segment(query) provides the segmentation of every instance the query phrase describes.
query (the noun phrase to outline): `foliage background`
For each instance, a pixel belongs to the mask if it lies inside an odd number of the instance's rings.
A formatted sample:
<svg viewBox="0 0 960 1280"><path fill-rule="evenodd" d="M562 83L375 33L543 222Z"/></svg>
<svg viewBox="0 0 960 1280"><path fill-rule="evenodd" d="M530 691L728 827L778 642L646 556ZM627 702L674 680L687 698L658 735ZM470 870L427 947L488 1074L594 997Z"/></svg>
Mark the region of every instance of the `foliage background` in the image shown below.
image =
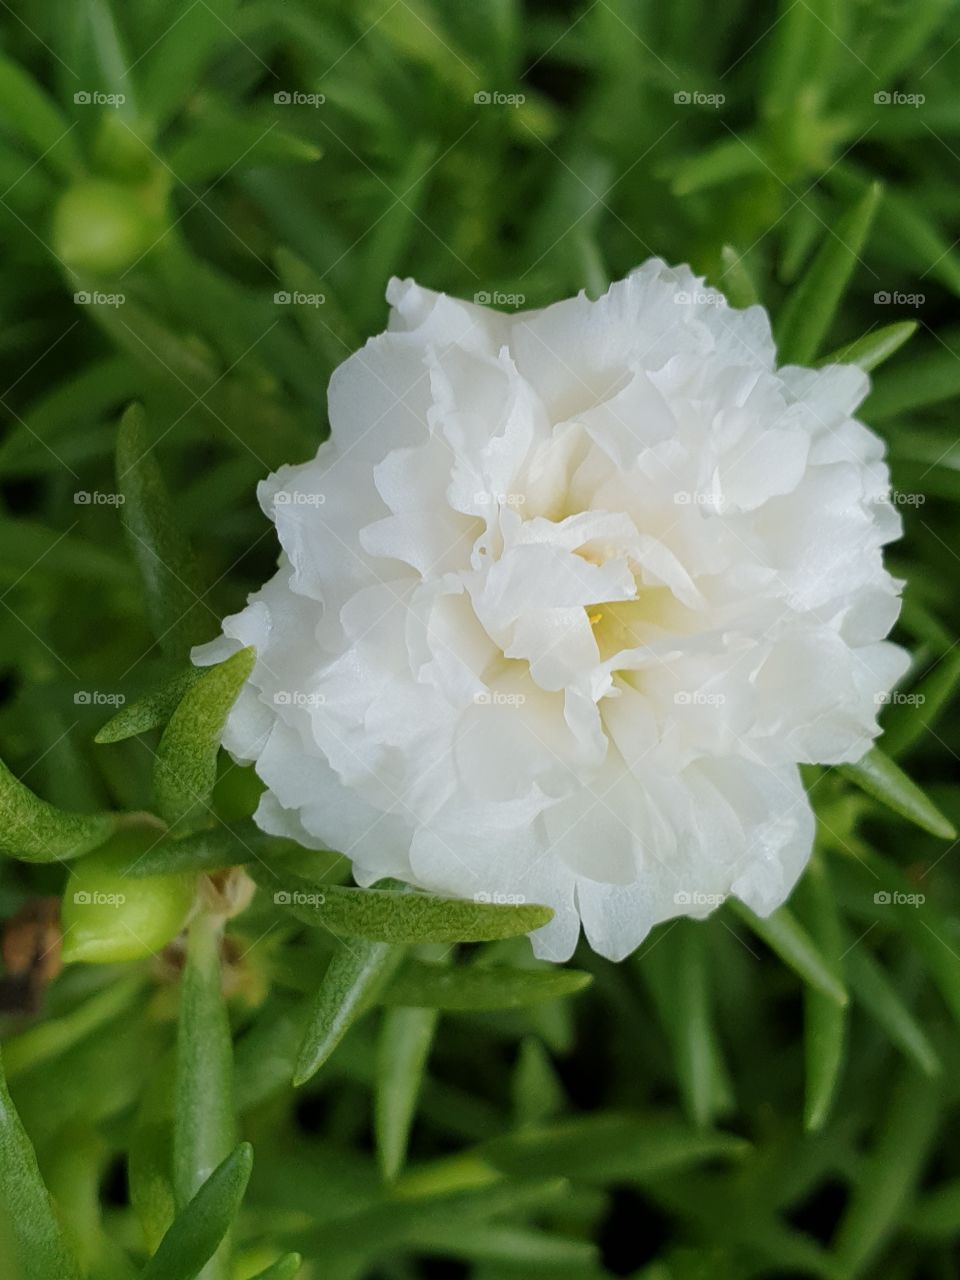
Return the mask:
<svg viewBox="0 0 960 1280"><path fill-rule="evenodd" d="M907 531L890 558L908 584L898 637L916 656L903 701L885 710L889 749L949 818L960 819L957 728L948 703L957 679L957 551L960 237L960 20L954 0L588 2L336 0L10 0L0 13L0 756L38 794L67 809L146 808L157 734L95 747L112 695L134 700L167 670L151 632L136 564L112 502L117 417L136 398L205 585L185 598L187 630L205 638L273 569L275 542L253 499L256 481L277 464L310 456L325 431L325 387L332 368L385 322L384 283L394 273L467 297L484 293L535 307L584 288L594 294L652 253L691 263L737 302L756 294L776 317L812 317L817 356L902 320L918 327L907 348L880 371L863 416L887 438ZM289 1082L302 1010L338 943L281 916L264 893L230 925L229 988L240 1132L255 1144L254 1175L234 1232L237 1277L251 1276L287 1248L303 1253L302 1277L597 1277L954 1276L960 1199L956 1120L960 1071L960 917L954 846L896 817L829 770L809 777L822 825L815 865L790 907L818 945L812 961L724 908L706 924L669 924L620 967L578 953L590 990L517 1011L443 1013L429 1049L405 1173L392 1185L379 1174L374 1106L385 1076L380 1011L360 1020L318 1075L296 1092ZM147 1249L128 1191L127 1153L174 1122L158 1101L176 1040L177 977L151 961L69 968L46 993L43 1019L3 1018L11 1091L75 1246L93 1276L136 1275ZM7 918L35 896L62 892L64 869L4 861L0 908ZM531 965L523 939L460 949L456 963ZM250 782L224 765L216 803L225 820L250 812ZM868 236L843 220L875 179L884 189ZM848 990L843 1009L815 985L819 962ZM324 296L323 305L276 302L282 292ZM876 894L922 894L922 905L877 901ZM332 858L316 874L345 880Z"/></svg>

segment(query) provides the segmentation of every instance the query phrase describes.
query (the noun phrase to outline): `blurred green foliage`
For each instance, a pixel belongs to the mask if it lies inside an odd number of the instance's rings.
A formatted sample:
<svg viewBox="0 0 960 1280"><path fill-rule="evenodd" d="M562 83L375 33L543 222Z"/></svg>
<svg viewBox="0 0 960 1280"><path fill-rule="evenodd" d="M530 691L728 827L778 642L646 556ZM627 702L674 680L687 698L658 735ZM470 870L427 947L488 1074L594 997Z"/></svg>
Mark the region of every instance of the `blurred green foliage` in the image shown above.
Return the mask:
<svg viewBox="0 0 960 1280"><path fill-rule="evenodd" d="M882 760L856 776L809 771L821 828L815 860L787 910L766 923L725 908L706 924L667 924L620 967L582 952L563 978L530 960L528 943L481 914L477 944L391 946L345 898L348 946L258 894L219 943L207 916L159 960L70 967L43 993L43 1016L2 1015L8 1094L0 1091L0 1248L11 1278L295 1275L312 1280L633 1276L647 1280L799 1276L949 1279L956 1275L960 1166L955 1150L960 1059L960 904L949 825L960 818L955 718L960 449L953 421L960 393L959 18L954 0L723 0L458 3L454 0L9 0L0 18L0 757L44 802L85 813L147 809L162 723L214 725L223 709L175 674L189 640L208 637L273 566L275 541L253 498L256 481L279 463L309 457L323 436L329 372L385 321L384 286L392 273L507 306L538 306L583 288L593 295L652 253L693 264L738 305L762 300L789 355L812 362L837 349L879 371L863 416L886 436L908 534L891 559L908 584L899 636L916 657L900 698L884 712L885 748L927 794ZM3 861L2 916L65 889L60 857L81 856L112 827L105 817L58 819L3 773L1 844L36 864ZM251 780L222 761L213 799L221 826L187 836L165 878L162 845L125 863L177 924L183 875L251 860ZM341 861L258 844L316 890L347 880ZM209 798L211 737L197 730L188 791ZM177 767L159 771L164 812L183 818ZM110 712L164 685L164 692L92 742ZM24 993L5 976L8 1004Z"/></svg>

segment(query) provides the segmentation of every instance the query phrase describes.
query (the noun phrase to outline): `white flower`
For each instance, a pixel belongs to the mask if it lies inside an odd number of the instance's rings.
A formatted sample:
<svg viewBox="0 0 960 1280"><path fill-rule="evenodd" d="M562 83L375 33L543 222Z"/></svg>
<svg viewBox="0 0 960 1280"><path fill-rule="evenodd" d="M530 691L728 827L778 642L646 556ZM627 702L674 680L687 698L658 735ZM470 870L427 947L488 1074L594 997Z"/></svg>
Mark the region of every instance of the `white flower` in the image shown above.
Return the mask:
<svg viewBox="0 0 960 1280"><path fill-rule="evenodd" d="M884 641L899 612L898 585L883 568L881 547L900 533L879 439L851 416L869 388L866 375L853 366L778 369L765 310L733 311L689 271L651 260L594 303L581 296L538 311L506 315L394 280L390 326L335 371L329 388L331 436L311 462L282 468L260 486L259 498L283 545L278 572L195 658L215 662L241 644L257 646L257 665L229 720L224 743L239 760L252 761L267 787L255 819L264 830L348 854L362 885L390 875L429 890L471 898L546 902L556 917L532 938L538 955L568 958L582 923L592 947L612 959L627 955L657 922L682 914L704 916L729 893L766 915L785 900L810 855L814 823L796 764L856 761L876 737L878 699L906 669L904 651Z"/></svg>

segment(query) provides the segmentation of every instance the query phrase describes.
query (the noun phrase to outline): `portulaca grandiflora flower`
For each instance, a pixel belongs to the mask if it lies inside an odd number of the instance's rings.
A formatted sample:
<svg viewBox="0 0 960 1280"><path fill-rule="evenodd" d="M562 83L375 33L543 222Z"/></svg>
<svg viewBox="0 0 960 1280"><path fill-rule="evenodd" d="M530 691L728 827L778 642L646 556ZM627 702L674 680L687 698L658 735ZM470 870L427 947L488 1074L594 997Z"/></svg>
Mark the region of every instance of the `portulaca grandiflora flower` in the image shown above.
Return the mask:
<svg viewBox="0 0 960 1280"><path fill-rule="evenodd" d="M735 311L690 272L652 259L594 302L581 295L537 311L503 314L395 279L389 286L390 327L336 369L328 392L331 435L310 462L283 467L260 485L259 498L283 546L276 574L195 658L211 664L242 644L257 646L257 665L229 719L224 744L267 784L255 820L266 831L348 855L363 886L391 876L425 889L472 899L549 903L556 916L532 938L538 955L568 958L582 926L592 947L611 959L628 955L656 923L678 915L703 916L731 893L762 915L784 902L810 855L814 821L797 764L857 761L877 735L876 708L907 666L905 653L884 640L898 615L898 583L884 570L881 548L900 533L879 439L852 416L868 389L868 377L854 366L778 367L767 315L760 306Z"/></svg>

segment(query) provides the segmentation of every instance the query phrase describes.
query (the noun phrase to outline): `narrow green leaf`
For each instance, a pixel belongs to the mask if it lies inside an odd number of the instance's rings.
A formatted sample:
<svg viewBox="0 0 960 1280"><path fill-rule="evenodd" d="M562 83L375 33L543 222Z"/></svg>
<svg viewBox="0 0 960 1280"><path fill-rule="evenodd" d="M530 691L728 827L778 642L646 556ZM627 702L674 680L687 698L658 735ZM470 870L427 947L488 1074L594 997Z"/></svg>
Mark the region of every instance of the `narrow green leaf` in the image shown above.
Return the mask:
<svg viewBox="0 0 960 1280"><path fill-rule="evenodd" d="M957 834L952 824L904 772L876 746L859 763L840 766L840 772L873 798L927 832L942 839L953 840Z"/></svg>
<svg viewBox="0 0 960 1280"><path fill-rule="evenodd" d="M60 810L39 798L13 775L0 760L0 852L27 862L54 862L76 858L103 844L122 822L122 815L105 813L97 814L84 814Z"/></svg>
<svg viewBox="0 0 960 1280"><path fill-rule="evenodd" d="M920 352L908 363L884 372L878 380L864 406L863 412L868 421L882 421L955 398L960 394L960 335L954 330L941 333L935 347Z"/></svg>
<svg viewBox="0 0 960 1280"><path fill-rule="evenodd" d="M820 367L836 363L852 363L869 372L887 360L906 343L916 330L917 324L914 320L890 324L871 331L859 339L816 361Z"/></svg>
<svg viewBox="0 0 960 1280"><path fill-rule="evenodd" d="M172 826L176 824L181 831L202 821L207 815L216 778L217 758L224 724L242 686L252 671L256 657L253 647L240 650L218 665L207 669L189 689L172 715L161 739L156 755L154 779L158 813Z"/></svg>
<svg viewBox="0 0 960 1280"><path fill-rule="evenodd" d="M647 1116L631 1112L605 1112L579 1117L493 1139L481 1148L483 1154L495 1167L516 1176L567 1176L575 1169L578 1178L592 1183L638 1178L653 1178L706 1160L741 1157L750 1149L747 1141L726 1133L698 1131L667 1116Z"/></svg>
<svg viewBox="0 0 960 1280"><path fill-rule="evenodd" d="M66 1246L51 1198L42 1180L33 1148L10 1098L0 1059L0 1202L4 1207L24 1280L80 1280L80 1267Z"/></svg>
<svg viewBox="0 0 960 1280"><path fill-rule="evenodd" d="M262 832L250 838L245 824L235 829L220 825L178 838L166 838L158 840L146 851L130 858L122 873L135 880L186 872L207 872L222 869L242 863L258 856L251 840L263 840Z"/></svg>
<svg viewBox="0 0 960 1280"><path fill-rule="evenodd" d="M781 311L776 331L780 362L784 364L807 364L814 358L831 325L837 307L864 245L880 198L880 184L873 184L862 197L839 221L835 231L828 232L810 267L788 297Z"/></svg>
<svg viewBox="0 0 960 1280"><path fill-rule="evenodd" d="M847 1025L847 1008L811 985L804 987L804 1035L805 1071L804 1123L807 1130L818 1131L826 1121L835 1097L844 1062ZM815 855L797 890L798 908L806 907L804 917L822 957L839 982L841 969L842 926L824 858Z"/></svg>
<svg viewBox="0 0 960 1280"><path fill-rule="evenodd" d="M383 995L382 1002L390 1006L409 1006L458 1011L484 1011L521 1008L574 994L588 986L593 979L589 973L557 967L538 969L521 969L504 966L468 966L450 967L408 959Z"/></svg>
<svg viewBox="0 0 960 1280"><path fill-rule="evenodd" d="M905 1056L930 1077L938 1075L942 1068L937 1054L922 1028L900 997L896 989L872 955L861 945L850 950L845 958L845 971L855 999L863 1006Z"/></svg>
<svg viewBox="0 0 960 1280"><path fill-rule="evenodd" d="M511 1079L511 1092L515 1119L518 1127L525 1127L542 1124L565 1109L567 1097L547 1049L536 1036L530 1035L523 1039Z"/></svg>
<svg viewBox="0 0 960 1280"><path fill-rule="evenodd" d="M118 492L122 496L121 515L144 584L146 609L155 636L166 651L182 660L191 646L208 637L215 620L203 601L203 591L192 555L160 469L141 405L129 406L119 425L116 458Z"/></svg>
<svg viewBox="0 0 960 1280"><path fill-rule="evenodd" d="M898 1080L886 1105L875 1110L880 1122L874 1143L855 1182L850 1202L837 1230L834 1251L843 1280L858 1280L861 1276L878 1274L871 1267L887 1241L898 1228L902 1213L915 1188L931 1145L935 1139L941 1103L939 1092L924 1074L909 1070Z"/></svg>
<svg viewBox="0 0 960 1280"><path fill-rule="evenodd" d="M552 918L552 909L534 904L511 905L453 899L421 893L324 885L320 893L306 882L284 875L284 888L273 892L274 902L307 924L325 928L339 935L391 943L447 943L485 941L517 936L541 927Z"/></svg>
<svg viewBox="0 0 960 1280"><path fill-rule="evenodd" d="M745 308L759 302L758 290L744 258L732 245L727 244L721 247L721 261L723 269L717 281L718 286L725 295L732 306L739 308Z"/></svg>
<svg viewBox="0 0 960 1280"><path fill-rule="evenodd" d="M252 1280L292 1280L299 1270L302 1263L302 1256L297 1253L289 1253L282 1257L252 1278Z"/></svg>
<svg viewBox="0 0 960 1280"><path fill-rule="evenodd" d="M103 725L93 740L99 744L115 743L143 733L165 724L188 691L201 677L203 669L191 666L169 678L157 689L134 702L124 706Z"/></svg>
<svg viewBox="0 0 960 1280"><path fill-rule="evenodd" d="M403 949L378 942L352 941L342 945L331 959L315 998L306 1032L302 1041L293 1079L294 1086L301 1085L311 1078L327 1060L352 1024L375 1003L402 959Z"/></svg>
<svg viewBox="0 0 960 1280"><path fill-rule="evenodd" d="M169 21L156 44L142 64L142 107L156 130L170 119L190 96L204 68L219 46L236 42L234 11L237 7L237 0L204 0L181 11L177 17Z"/></svg>
<svg viewBox="0 0 960 1280"><path fill-rule="evenodd" d="M228 1231L240 1207L252 1169L253 1149L249 1143L241 1143L209 1175L174 1221L142 1273L142 1280L192 1280L208 1274L205 1264L213 1257Z"/></svg>
<svg viewBox="0 0 960 1280"><path fill-rule="evenodd" d="M709 1125L729 1099L729 1085L712 1017L705 927L698 921L676 921L664 929L657 943L638 956L635 962L647 984L671 1047L686 1111L693 1122L701 1127Z"/></svg>
<svg viewBox="0 0 960 1280"><path fill-rule="evenodd" d="M416 1105L439 1015L437 1010L428 1008L396 1008L386 1011L381 1028L378 1053L374 1119L379 1164L385 1181L392 1182L403 1167Z"/></svg>
<svg viewBox="0 0 960 1280"><path fill-rule="evenodd" d="M767 918L761 918L740 902L732 899L730 904L737 916L791 968L807 983L840 1005L847 1004L847 993L812 939L786 907L782 907Z"/></svg>
<svg viewBox="0 0 960 1280"><path fill-rule="evenodd" d="M910 692L906 699L894 705L885 720L883 739L885 753L891 757L897 757L907 752L921 740L931 725L935 723L960 686L960 644L945 654Z"/></svg>
<svg viewBox="0 0 960 1280"><path fill-rule="evenodd" d="M10 1080L42 1063L66 1053L72 1046L85 1037L106 1027L142 993L145 983L145 975L138 974L111 983L58 1018L48 1019L31 1027L5 1042L3 1048L7 1079Z"/></svg>
<svg viewBox="0 0 960 1280"><path fill-rule="evenodd" d="M65 176L75 175L82 170L82 162L72 128L51 99L30 74L14 61L4 56L0 56L0 113L6 128L28 142L36 156L43 156L45 162Z"/></svg>
<svg viewBox="0 0 960 1280"><path fill-rule="evenodd" d="M130 1200L139 1222L149 1251L154 1252L175 1218L176 1206L173 1185L173 1163L172 1148L176 1054L173 1050L164 1056L147 1080L141 1095L127 1154L127 1182Z"/></svg>
<svg viewBox="0 0 960 1280"><path fill-rule="evenodd" d="M235 169L282 164L315 162L322 154L322 149L309 141L256 117L242 119L226 110L207 110L192 126L188 134L173 150L168 163L183 183L206 182L220 177L223 173Z"/></svg>
<svg viewBox="0 0 960 1280"><path fill-rule="evenodd" d="M181 1213L236 1142L236 1122L233 1097L233 1063L231 1031L221 988L220 927L210 915L201 912L190 926L186 969L183 976L177 1038L173 1148L173 1170L176 1201ZM223 1280L230 1275L229 1249L224 1247L203 1274L205 1280ZM217 1244L226 1231L227 1222L216 1239Z"/></svg>

